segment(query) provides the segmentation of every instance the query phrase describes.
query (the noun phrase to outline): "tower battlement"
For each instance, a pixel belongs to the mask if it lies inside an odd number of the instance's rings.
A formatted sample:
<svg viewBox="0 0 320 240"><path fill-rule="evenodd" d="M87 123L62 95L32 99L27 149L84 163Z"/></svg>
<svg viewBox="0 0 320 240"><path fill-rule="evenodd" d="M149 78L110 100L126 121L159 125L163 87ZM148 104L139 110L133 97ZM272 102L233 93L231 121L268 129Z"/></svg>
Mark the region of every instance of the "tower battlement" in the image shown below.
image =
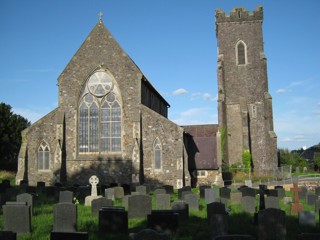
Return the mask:
<svg viewBox="0 0 320 240"><path fill-rule="evenodd" d="M215 10L216 23L229 22L234 22L251 21L258 20L262 21L263 19L263 8L262 6L258 6L254 11L253 9L253 13L251 13L243 7L239 7L235 8L231 11L229 15L228 15L219 8Z"/></svg>

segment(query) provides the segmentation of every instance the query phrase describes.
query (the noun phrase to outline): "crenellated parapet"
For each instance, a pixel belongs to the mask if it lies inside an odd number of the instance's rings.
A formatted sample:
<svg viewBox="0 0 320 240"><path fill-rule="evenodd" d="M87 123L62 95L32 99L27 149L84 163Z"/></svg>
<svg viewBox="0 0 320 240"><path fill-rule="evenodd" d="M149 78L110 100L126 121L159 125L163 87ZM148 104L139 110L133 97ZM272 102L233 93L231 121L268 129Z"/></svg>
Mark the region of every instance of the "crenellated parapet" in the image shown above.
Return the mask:
<svg viewBox="0 0 320 240"><path fill-rule="evenodd" d="M258 6L253 12L254 13L251 13L243 7L239 7L235 8L231 11L229 15L225 15L227 14L220 9L221 8L216 9L215 15L216 19L216 23L230 22L234 22L253 21L259 20L262 21L263 19L263 8L262 6Z"/></svg>

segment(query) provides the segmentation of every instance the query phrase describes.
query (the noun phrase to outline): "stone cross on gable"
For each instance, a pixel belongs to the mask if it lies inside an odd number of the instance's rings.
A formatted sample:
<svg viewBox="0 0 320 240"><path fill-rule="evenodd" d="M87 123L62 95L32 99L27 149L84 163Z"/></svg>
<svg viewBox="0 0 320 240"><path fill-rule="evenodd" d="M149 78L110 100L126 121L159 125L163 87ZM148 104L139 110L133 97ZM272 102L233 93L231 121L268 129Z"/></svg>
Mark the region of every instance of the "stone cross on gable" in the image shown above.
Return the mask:
<svg viewBox="0 0 320 240"><path fill-rule="evenodd" d="M89 182L91 185L91 196L97 196L97 185L99 182L99 178L96 176L94 175L90 177Z"/></svg>

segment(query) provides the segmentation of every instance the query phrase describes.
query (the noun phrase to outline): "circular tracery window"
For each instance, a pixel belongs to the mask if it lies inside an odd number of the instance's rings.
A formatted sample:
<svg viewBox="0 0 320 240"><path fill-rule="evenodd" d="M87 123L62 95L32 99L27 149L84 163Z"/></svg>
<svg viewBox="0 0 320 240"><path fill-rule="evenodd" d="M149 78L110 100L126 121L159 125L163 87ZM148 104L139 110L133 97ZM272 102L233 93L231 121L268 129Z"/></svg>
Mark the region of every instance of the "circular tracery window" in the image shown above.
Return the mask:
<svg viewBox="0 0 320 240"><path fill-rule="evenodd" d="M102 97L104 96L112 90L113 84L112 80L108 74L105 71L101 70L96 72L89 78L87 85L88 89L90 93L97 97Z"/></svg>

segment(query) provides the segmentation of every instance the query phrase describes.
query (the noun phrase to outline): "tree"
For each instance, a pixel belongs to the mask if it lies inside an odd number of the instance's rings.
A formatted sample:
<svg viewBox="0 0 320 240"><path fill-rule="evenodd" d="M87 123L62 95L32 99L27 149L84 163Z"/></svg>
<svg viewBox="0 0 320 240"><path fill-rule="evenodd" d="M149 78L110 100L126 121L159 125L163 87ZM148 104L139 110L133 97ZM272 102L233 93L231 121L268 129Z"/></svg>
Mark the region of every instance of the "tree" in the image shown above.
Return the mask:
<svg viewBox="0 0 320 240"><path fill-rule="evenodd" d="M30 122L22 116L15 114L11 111L11 106L1 102L0 105L0 168L6 170L17 170L17 163L19 151L22 142L21 135L21 131L30 126Z"/></svg>
<svg viewBox="0 0 320 240"><path fill-rule="evenodd" d="M313 161L314 167L316 171L319 171L320 167L320 154L318 154L314 157Z"/></svg>

